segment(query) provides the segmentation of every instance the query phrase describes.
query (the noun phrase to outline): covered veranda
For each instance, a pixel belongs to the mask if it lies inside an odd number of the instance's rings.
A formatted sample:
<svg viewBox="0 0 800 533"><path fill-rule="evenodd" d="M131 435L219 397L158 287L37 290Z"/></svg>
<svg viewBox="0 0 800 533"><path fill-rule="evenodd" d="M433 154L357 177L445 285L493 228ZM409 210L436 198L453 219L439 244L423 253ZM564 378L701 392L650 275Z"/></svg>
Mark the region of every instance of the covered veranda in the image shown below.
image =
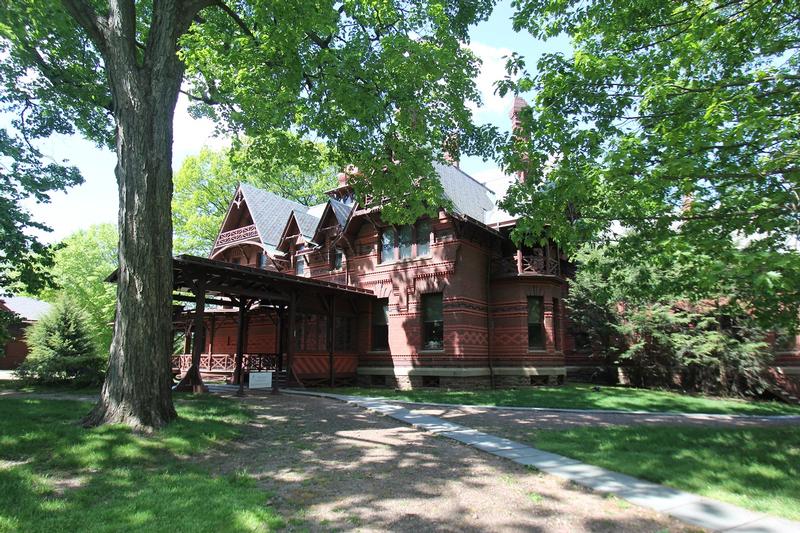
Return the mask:
<svg viewBox="0 0 800 533"><path fill-rule="evenodd" d="M374 296L370 290L258 268L245 266L187 255L173 257L173 301L194 304L194 309L184 310L182 305L176 307L175 322L193 333L186 338L191 340L191 361L175 389L198 391L206 390L201 372L214 370L211 354L202 353L206 344L206 321L213 313L209 306L225 310L225 314L236 316L236 346L232 381L243 391L246 373L250 371L274 371L273 389L277 389L281 381L293 384L303 384L296 362L298 310L313 308L325 316L325 353L317 354L316 384L320 382L320 372L324 372L325 384L335 385L337 381L337 342L335 325L338 313L356 315L360 309L365 309ZM255 308L266 309L274 322L277 333L276 353L250 354L245 358L245 341L247 337L248 316Z"/></svg>

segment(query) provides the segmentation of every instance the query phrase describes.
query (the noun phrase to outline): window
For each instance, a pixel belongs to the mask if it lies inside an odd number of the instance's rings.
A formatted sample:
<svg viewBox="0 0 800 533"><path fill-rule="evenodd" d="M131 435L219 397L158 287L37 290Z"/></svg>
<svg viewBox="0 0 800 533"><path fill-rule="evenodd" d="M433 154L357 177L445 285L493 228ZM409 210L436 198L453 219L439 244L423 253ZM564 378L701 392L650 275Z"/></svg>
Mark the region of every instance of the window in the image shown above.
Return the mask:
<svg viewBox="0 0 800 533"><path fill-rule="evenodd" d="M543 327L544 323L543 316L543 297L528 297L528 345L529 349L544 349L544 331Z"/></svg>
<svg viewBox="0 0 800 533"><path fill-rule="evenodd" d="M324 315L298 313L296 319L296 350L304 352L327 352L327 341L328 317Z"/></svg>
<svg viewBox="0 0 800 533"><path fill-rule="evenodd" d="M554 299L553 318L554 344L557 351L561 349L560 328L560 309L561 301L558 299Z"/></svg>
<svg viewBox="0 0 800 533"><path fill-rule="evenodd" d="M343 262L343 251L337 247L334 251L332 263L332 270L341 270Z"/></svg>
<svg viewBox="0 0 800 533"><path fill-rule="evenodd" d="M418 222L417 227L417 256L426 256L430 255L430 241L431 225L430 220L425 219Z"/></svg>
<svg viewBox="0 0 800 533"><path fill-rule="evenodd" d="M389 349L388 336L388 312L389 304L388 299L381 299L373 302L372 317L372 350L379 351L385 351Z"/></svg>
<svg viewBox="0 0 800 533"><path fill-rule="evenodd" d="M426 294L422 296L423 334L423 344L422 349L427 350L443 350L443 319L442 296L441 292L433 294Z"/></svg>
<svg viewBox="0 0 800 533"><path fill-rule="evenodd" d="M231 259L231 263L237 265L241 264L240 263L240 258L238 257Z"/></svg>
<svg viewBox="0 0 800 533"><path fill-rule="evenodd" d="M267 257L265 253L260 251L257 255L257 264L258 268L266 268L267 264Z"/></svg>
<svg viewBox="0 0 800 533"><path fill-rule="evenodd" d="M301 276L305 274L305 258L303 257L296 257L295 262L295 271L296 275Z"/></svg>
<svg viewBox="0 0 800 533"><path fill-rule="evenodd" d="M396 238L396 229L389 227L384 229L381 238L381 263L394 261L394 250Z"/></svg>
<svg viewBox="0 0 800 533"><path fill-rule="evenodd" d="M398 242L399 256L400 259L407 259L412 257L413 233L413 227L410 225L405 225L400 227L399 232L399 238Z"/></svg>
<svg viewBox="0 0 800 533"><path fill-rule="evenodd" d="M334 322L334 342L336 350L347 351L354 351L356 347L355 318L343 316L336 316Z"/></svg>

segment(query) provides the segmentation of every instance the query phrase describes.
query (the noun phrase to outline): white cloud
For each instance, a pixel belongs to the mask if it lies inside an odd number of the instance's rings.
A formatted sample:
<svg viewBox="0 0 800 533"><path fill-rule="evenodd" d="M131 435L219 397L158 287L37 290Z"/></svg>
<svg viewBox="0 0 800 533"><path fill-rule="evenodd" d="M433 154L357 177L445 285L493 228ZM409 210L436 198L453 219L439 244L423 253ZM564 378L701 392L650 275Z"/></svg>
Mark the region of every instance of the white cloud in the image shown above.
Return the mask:
<svg viewBox="0 0 800 533"><path fill-rule="evenodd" d="M493 122L500 125L497 120L498 116L490 117L489 115L499 115L507 117L513 103L513 95L508 94L502 97L495 93L495 83L505 77L505 66L506 60L503 56L508 56L513 52L509 49L504 47L496 47L478 42L471 42L468 47L482 62L479 76L475 80L483 102L480 107L471 105L476 118L480 121Z"/></svg>

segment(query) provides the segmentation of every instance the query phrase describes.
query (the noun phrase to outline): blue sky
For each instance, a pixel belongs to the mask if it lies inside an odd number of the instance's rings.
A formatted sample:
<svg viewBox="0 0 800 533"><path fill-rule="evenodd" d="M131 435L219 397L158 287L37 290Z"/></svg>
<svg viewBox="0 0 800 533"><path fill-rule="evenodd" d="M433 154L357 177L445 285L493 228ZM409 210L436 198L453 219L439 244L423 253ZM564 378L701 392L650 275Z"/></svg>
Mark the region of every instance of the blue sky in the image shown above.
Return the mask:
<svg viewBox="0 0 800 533"><path fill-rule="evenodd" d="M116 158L114 153L99 148L77 136L55 136L39 144L46 154L56 159L67 159L81 170L86 182L63 193L55 194L50 204L27 204L35 219L51 227L53 232L39 235L45 242L55 242L76 231L97 223L109 222L116 223L118 199L114 169ZM489 20L473 29L470 46L483 62L481 74L476 80L483 97L483 105L475 111L475 122L493 124L507 130L510 124L508 116L513 96L502 98L494 94L493 83L504 75L504 56L515 51L525 56L529 66L535 65L537 58L544 52L569 50L568 40L561 38L542 43L526 33L515 33L512 29L510 19L512 12L508 0L500 3ZM203 146L221 147L225 145L225 140L214 137L214 124L206 120L195 120L188 116L186 100L182 98L177 107L174 126L173 166L176 171L187 156L198 153ZM509 181L492 162L484 162L477 158L465 158L461 163L461 168L494 189L503 191Z"/></svg>

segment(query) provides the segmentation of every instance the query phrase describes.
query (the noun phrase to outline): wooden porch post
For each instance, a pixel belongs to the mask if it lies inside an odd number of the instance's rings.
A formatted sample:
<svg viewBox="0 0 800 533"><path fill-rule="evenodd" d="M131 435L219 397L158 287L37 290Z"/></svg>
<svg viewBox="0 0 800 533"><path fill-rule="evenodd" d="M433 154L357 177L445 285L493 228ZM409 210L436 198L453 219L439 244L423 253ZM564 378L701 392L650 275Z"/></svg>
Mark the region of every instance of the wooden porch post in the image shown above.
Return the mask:
<svg viewBox="0 0 800 533"><path fill-rule="evenodd" d="M335 327L336 311L335 307L336 303L336 297L335 294L330 297L329 314L329 377L331 387L335 386L334 352L335 348Z"/></svg>
<svg viewBox="0 0 800 533"><path fill-rule="evenodd" d="M184 376L175 388L178 390L185 390L189 389L195 392L206 392L206 388L203 383L200 371L201 355L205 345L204 309L205 307L205 278L201 276L194 287L195 297L195 313L193 323L193 327L194 333L192 345L192 364Z"/></svg>
<svg viewBox="0 0 800 533"><path fill-rule="evenodd" d="M293 362L296 345L296 303L297 299L295 290L290 293L290 300L288 308L287 357L287 381L291 381L293 374Z"/></svg>
<svg viewBox="0 0 800 533"><path fill-rule="evenodd" d="M242 296L239 301L238 314L237 343L235 364L236 364L235 374L237 382L239 386L237 393L238 396L244 396L243 365L244 340L246 332L247 308L250 302Z"/></svg>

